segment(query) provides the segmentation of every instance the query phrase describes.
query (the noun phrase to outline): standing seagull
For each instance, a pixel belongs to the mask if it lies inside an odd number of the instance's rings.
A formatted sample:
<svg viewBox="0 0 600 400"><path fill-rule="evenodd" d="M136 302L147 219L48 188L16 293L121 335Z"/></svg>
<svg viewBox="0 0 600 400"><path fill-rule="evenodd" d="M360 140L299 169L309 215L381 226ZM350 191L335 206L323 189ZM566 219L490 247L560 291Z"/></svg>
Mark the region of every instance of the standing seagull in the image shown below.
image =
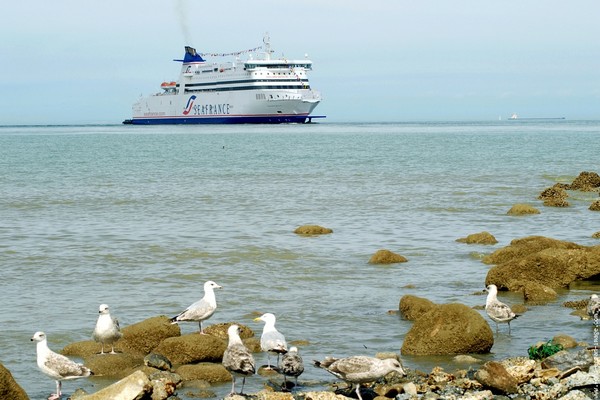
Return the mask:
<svg viewBox="0 0 600 400"><path fill-rule="evenodd" d="M86 377L93 375L92 371L83 365L75 362L62 355L56 353L49 349L46 336L44 332L36 332L30 341L37 341L36 349L37 355L37 365L42 372L52 378L56 381L56 393L51 395L47 400L56 400L61 398L62 380L69 380Z"/></svg>
<svg viewBox="0 0 600 400"><path fill-rule="evenodd" d="M286 376L295 377L295 384L297 387L297 379L304 371L303 358L299 355L297 347L293 346L289 350L286 354L283 355L279 369L284 377L284 386L287 387Z"/></svg>
<svg viewBox="0 0 600 400"><path fill-rule="evenodd" d="M488 292L485 310L487 314L496 324L496 332L498 332L498 323L508 323L509 333L511 332L510 327L510 321L520 316L513 312L509 306L497 300L497 289L496 285L492 284L486 287Z"/></svg>
<svg viewBox="0 0 600 400"><path fill-rule="evenodd" d="M223 287L212 281L208 281L204 283L204 297L191 305L181 313L170 320L172 324L184 321L198 321L200 334L205 334L202 327L202 321L206 320L213 315L217 307L216 299L214 291L215 288L220 289Z"/></svg>
<svg viewBox="0 0 600 400"><path fill-rule="evenodd" d="M599 318L600 314L600 299L597 294L592 294L588 302L586 309L589 316L596 320Z"/></svg>
<svg viewBox="0 0 600 400"><path fill-rule="evenodd" d="M337 377L351 384L357 384L356 391L359 399L362 400L360 392L360 384L363 383L373 382L394 371L402 376L406 375L399 361L394 359L381 359L364 356L352 356L345 358L337 359L332 357L328 357L322 361L314 361L314 365L327 371Z"/></svg>
<svg viewBox="0 0 600 400"><path fill-rule="evenodd" d="M222 363L225 368L229 371L232 376L232 387L230 395L235 395L235 382L236 376L240 376L243 378L242 387L240 393L242 395L245 382L245 377L255 374L255 364L253 356L244 345L239 335L239 325L231 325L228 329L228 335L229 339L227 348L223 354Z"/></svg>
<svg viewBox="0 0 600 400"><path fill-rule="evenodd" d="M267 369L272 369L270 362L270 353L272 352L277 354L277 364L279 364L279 355L287 353L287 344L284 335L279 332L275 327L276 318L274 314L270 313L266 313L259 317L254 319L254 321L262 321L265 323L261 337L260 343L261 345L261 350L267 352L268 362Z"/></svg>
<svg viewBox="0 0 600 400"><path fill-rule="evenodd" d="M102 303L99 307L99 315L92 337L96 342L100 342L102 345L102 349L100 354L104 354L104 344L106 343L111 345L111 350L110 354L117 354L114 350L114 343L118 341L122 336L118 320L110 316L108 305Z"/></svg>

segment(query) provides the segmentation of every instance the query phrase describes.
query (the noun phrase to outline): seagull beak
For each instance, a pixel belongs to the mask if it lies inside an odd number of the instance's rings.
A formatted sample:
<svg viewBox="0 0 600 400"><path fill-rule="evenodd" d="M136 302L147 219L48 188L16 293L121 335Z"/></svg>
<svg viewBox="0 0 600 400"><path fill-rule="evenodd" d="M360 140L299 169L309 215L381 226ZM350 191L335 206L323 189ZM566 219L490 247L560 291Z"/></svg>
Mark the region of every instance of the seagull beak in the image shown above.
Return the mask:
<svg viewBox="0 0 600 400"><path fill-rule="evenodd" d="M257 322L261 321L260 317L256 317L258 318L254 318L253 321Z"/></svg>

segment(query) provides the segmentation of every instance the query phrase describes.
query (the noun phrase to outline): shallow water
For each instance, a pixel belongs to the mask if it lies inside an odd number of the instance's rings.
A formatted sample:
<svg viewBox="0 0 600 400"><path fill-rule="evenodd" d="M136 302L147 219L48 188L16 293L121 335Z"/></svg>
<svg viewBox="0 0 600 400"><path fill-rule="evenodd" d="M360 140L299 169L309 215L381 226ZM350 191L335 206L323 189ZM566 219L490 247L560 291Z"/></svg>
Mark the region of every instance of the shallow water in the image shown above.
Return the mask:
<svg viewBox="0 0 600 400"><path fill-rule="evenodd" d="M582 171L599 171L597 145L600 123L580 121L503 121L492 123L333 124L262 126L137 127L133 126L0 127L0 327L0 359L34 400L45 398L55 385L35 367L35 347L29 340L36 330L46 331L51 349L59 350L70 342L90 339L99 304L108 303L123 327L157 315L174 315L202 296L202 282L211 279L225 287L217 293L218 311L207 324L234 321L244 323L260 334L263 325L252 321L255 312L273 312L278 318L277 325L289 341L306 340L309 344L299 348L306 362L328 356L398 352L411 323L389 313L406 293L441 302L459 302L472 306L486 303L481 293L488 267L480 261L481 256L509 244L512 239L530 235L541 235L588 245L599 244L591 235L600 229L600 214L587 209L598 193L572 193L570 208L544 208L536 197L545 188L557 182L570 182ZM556 302L532 308L512 323L512 336L503 325L488 359L527 354L527 347L563 332L581 341L592 341L592 325L573 316L561 303L600 291L599 282L584 282L562 292ZM435 364L454 370L450 357L402 357L406 367L428 371ZM410 261L390 266L368 265L370 256L382 247L404 255ZM319 388L336 378L309 366L300 380L309 388ZM465 245L454 240L486 230L500 241L496 246ZM299 237L292 230L305 223L333 228L334 234L317 237ZM64 383L65 394L81 386L92 393L110 382L97 378ZM541 215L510 217L505 214L514 203L529 203L541 209ZM247 393L260 389L266 379L256 376L247 380ZM500 292L500 299L510 304L523 302L519 295ZM219 397L229 392L230 383L212 387ZM197 330L197 324L182 325L183 334ZM258 364L267 363L265 354L255 354Z"/></svg>

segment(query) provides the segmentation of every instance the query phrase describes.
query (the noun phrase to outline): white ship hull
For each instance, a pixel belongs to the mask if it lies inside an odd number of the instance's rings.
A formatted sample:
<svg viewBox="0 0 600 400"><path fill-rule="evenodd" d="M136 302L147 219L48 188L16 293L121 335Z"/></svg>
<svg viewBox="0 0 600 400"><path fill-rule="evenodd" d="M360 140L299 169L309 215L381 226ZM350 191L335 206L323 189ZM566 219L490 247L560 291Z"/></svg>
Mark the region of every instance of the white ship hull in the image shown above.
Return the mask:
<svg viewBox="0 0 600 400"><path fill-rule="evenodd" d="M310 115L321 100L320 93L310 88L307 72L312 69L312 62L308 60L271 59L269 43L265 41L266 47L263 58L242 61L238 58L233 62L219 64L207 62L190 47L186 47L186 56L182 63L179 82L162 82L162 92L149 96L140 98L132 107L132 119L123 122L134 124L194 124L211 123L215 124L238 123L298 123L311 122L312 118L324 118Z"/></svg>

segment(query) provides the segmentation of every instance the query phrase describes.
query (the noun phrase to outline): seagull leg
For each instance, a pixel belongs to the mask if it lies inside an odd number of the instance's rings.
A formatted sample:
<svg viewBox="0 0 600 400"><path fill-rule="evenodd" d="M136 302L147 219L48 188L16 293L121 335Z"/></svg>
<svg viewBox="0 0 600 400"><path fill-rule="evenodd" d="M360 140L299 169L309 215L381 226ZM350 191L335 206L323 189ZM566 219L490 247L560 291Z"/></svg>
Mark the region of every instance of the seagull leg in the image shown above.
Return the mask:
<svg viewBox="0 0 600 400"><path fill-rule="evenodd" d="M199 321L199 333L203 335L205 334L202 328L202 321Z"/></svg>
<svg viewBox="0 0 600 400"><path fill-rule="evenodd" d="M233 396L235 393L235 377L232 373L232 387L231 391L230 396Z"/></svg>
<svg viewBox="0 0 600 400"><path fill-rule="evenodd" d="M360 384L357 384L356 391L359 400L363 400L360 393Z"/></svg>
<svg viewBox="0 0 600 400"><path fill-rule="evenodd" d="M241 396L243 393L243 391L245 383L245 376L241 379L243 379L242 382L242 387L240 393Z"/></svg>
<svg viewBox="0 0 600 400"><path fill-rule="evenodd" d="M114 350L114 344L111 344L111 350L110 354L117 354Z"/></svg>
<svg viewBox="0 0 600 400"><path fill-rule="evenodd" d="M61 398L61 381L56 380L56 393L51 394L48 398L48 400L57 400Z"/></svg>

